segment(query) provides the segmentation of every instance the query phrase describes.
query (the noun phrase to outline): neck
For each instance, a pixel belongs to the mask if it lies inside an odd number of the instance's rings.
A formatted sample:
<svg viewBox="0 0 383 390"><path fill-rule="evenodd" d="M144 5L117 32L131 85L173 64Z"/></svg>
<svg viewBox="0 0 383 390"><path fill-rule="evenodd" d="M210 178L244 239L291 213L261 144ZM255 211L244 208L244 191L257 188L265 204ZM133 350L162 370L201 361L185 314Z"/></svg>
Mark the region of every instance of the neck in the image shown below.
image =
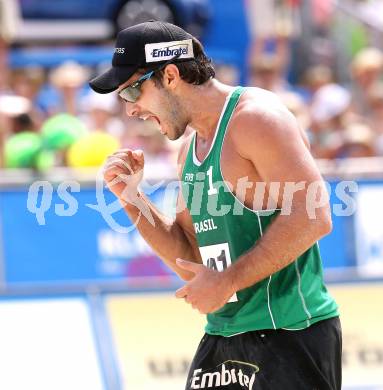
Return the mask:
<svg viewBox="0 0 383 390"><path fill-rule="evenodd" d="M215 132L221 113L226 98L232 89L230 86L223 84L216 80L212 79L200 86L190 85L185 86L187 89L184 96L187 96L187 107L190 120L189 122L189 126L196 130L198 137L203 140L208 141L214 137Z"/></svg>

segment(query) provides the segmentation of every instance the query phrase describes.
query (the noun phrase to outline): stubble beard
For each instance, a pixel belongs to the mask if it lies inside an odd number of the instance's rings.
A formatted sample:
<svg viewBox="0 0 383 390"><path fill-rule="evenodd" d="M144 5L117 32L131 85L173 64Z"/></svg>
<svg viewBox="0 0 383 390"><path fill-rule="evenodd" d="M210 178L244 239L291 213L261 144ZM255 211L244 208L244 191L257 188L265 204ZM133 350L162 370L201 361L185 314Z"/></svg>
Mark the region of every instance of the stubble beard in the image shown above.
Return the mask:
<svg viewBox="0 0 383 390"><path fill-rule="evenodd" d="M176 140L180 138L184 134L189 121L187 119L184 108L177 97L174 96L167 92L167 108L169 120L170 128L170 132L166 134L169 140Z"/></svg>

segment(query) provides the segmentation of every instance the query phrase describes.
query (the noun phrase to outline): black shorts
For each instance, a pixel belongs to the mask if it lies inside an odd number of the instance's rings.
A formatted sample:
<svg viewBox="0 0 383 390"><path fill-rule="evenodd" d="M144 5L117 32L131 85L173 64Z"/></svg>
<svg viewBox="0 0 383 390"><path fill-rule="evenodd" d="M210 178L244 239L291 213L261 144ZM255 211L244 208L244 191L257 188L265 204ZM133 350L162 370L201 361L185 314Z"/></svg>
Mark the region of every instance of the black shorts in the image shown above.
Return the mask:
<svg viewBox="0 0 383 390"><path fill-rule="evenodd" d="M284 330L265 330L248 332L230 337L214 336L205 334L201 341L191 366L185 390L202 389L245 390L341 390L341 360L342 348L341 327L339 317L329 319L321 321L303 330L294 331Z"/></svg>

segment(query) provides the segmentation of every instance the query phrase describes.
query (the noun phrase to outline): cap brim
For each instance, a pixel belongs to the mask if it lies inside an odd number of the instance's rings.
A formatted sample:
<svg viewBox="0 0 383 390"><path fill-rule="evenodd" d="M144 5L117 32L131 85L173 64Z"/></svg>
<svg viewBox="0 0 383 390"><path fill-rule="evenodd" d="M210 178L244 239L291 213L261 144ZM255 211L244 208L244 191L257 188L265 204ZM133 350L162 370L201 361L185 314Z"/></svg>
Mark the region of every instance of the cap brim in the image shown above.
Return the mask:
<svg viewBox="0 0 383 390"><path fill-rule="evenodd" d="M113 67L102 74L92 79L89 83L90 87L97 93L104 94L112 92L116 90L120 85L124 83L135 73L137 69L136 65L129 66Z"/></svg>

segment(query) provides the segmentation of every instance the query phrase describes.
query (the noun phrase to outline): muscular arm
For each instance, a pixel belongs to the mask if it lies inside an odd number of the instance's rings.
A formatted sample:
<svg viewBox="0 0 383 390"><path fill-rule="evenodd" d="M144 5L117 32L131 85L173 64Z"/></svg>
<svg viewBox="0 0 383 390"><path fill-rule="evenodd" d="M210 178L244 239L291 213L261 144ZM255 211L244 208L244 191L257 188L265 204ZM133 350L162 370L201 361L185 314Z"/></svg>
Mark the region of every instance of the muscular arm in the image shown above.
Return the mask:
<svg viewBox="0 0 383 390"><path fill-rule="evenodd" d="M176 219L172 221L161 213L141 192L139 198L142 206L149 210L153 218L153 224L146 218L142 215L137 225L137 228L144 239L161 259L184 280L189 280L193 274L178 267L176 263L176 258L186 258L196 262L201 262L199 252L193 235L189 228L185 226L187 215L186 217L187 210L177 214ZM138 207L130 204L124 206L126 212L132 221L136 221L140 211Z"/></svg>
<svg viewBox="0 0 383 390"><path fill-rule="evenodd" d="M267 183L276 182L281 182L281 189L286 188L286 183L296 183L303 182L304 188L294 193L291 205L291 210L286 216L284 209L269 226L251 250L241 256L239 260L225 271L235 291L248 287L285 267L303 253L323 236L329 233L331 229L331 219L328 201L324 202L322 207L315 208L316 202L320 196L326 196L324 183L312 157L309 152L303 140L295 119L284 107L275 106L262 112L250 103L240 109L233 125L236 130L235 142L238 154L251 161L263 181ZM279 207L285 206L281 190L280 196L275 200ZM308 190L310 183L313 183L311 189L317 188L317 196Z"/></svg>
<svg viewBox="0 0 383 390"><path fill-rule="evenodd" d="M184 206L181 192L179 193L177 201L177 211L176 218L173 220L164 215L151 203L141 191L135 199L134 204L126 202L122 193L127 183L121 182L111 187L112 191L116 194L124 206L126 212L132 221L137 223L136 226L142 236L160 258L184 280L189 280L193 274L177 266L176 261L178 257L190 259L195 262L202 262L199 252L190 215ZM109 171L110 177L105 180L110 181L123 170L127 169L122 165L115 162L113 164L115 171ZM130 159L129 165L134 165L134 152L117 152L115 155L123 158L126 162ZM183 157L184 149L182 147L179 158L179 166L183 166ZM136 167L132 166L133 169L136 173ZM140 209L142 213L140 216Z"/></svg>

